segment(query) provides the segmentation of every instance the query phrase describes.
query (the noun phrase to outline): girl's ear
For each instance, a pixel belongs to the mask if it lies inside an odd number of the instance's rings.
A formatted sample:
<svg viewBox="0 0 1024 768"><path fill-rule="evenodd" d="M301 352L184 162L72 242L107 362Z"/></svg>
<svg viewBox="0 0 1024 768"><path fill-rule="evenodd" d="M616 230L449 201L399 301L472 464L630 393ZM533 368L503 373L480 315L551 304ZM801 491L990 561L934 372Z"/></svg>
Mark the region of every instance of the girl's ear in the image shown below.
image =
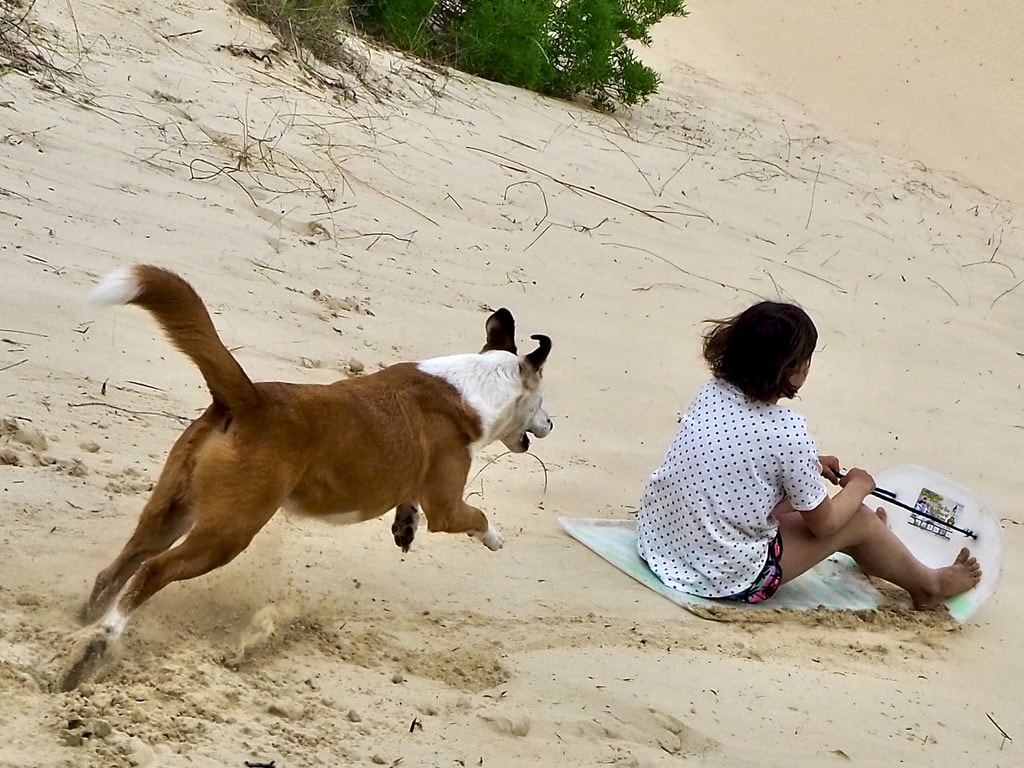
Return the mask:
<svg viewBox="0 0 1024 768"><path fill-rule="evenodd" d="M805 383L809 373L810 363L809 359L792 370L787 374L786 379L792 390L794 396Z"/></svg>

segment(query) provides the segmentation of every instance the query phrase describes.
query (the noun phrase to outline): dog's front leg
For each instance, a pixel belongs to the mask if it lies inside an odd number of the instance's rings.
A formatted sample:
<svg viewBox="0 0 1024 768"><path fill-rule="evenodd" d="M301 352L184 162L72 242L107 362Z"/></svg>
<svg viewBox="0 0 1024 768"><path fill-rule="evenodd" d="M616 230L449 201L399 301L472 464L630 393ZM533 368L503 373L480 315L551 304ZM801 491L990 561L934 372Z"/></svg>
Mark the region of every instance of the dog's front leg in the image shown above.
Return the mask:
<svg viewBox="0 0 1024 768"><path fill-rule="evenodd" d="M466 503L459 497L445 497L424 497L422 504L430 532L465 533L479 540L492 551L500 550L504 543L503 537L498 529L490 523L482 511L475 507Z"/></svg>
<svg viewBox="0 0 1024 768"><path fill-rule="evenodd" d="M499 550L505 542L497 528L489 524L488 519L481 510L465 502L462 497L471 463L469 453L453 452L438 458L429 471L421 491L421 505L428 524L428 530L432 532L466 533L478 539L491 550Z"/></svg>
<svg viewBox="0 0 1024 768"><path fill-rule="evenodd" d="M504 540L499 530L489 522L481 510L458 499L449 503L433 506L425 500L422 506L428 522L428 530L432 532L465 533L479 540L490 550L497 551L503 547Z"/></svg>
<svg viewBox="0 0 1024 768"><path fill-rule="evenodd" d="M482 534L472 531L468 534L479 540L490 550L496 551L502 548L504 544L504 540L499 530L493 525L488 523L488 529Z"/></svg>

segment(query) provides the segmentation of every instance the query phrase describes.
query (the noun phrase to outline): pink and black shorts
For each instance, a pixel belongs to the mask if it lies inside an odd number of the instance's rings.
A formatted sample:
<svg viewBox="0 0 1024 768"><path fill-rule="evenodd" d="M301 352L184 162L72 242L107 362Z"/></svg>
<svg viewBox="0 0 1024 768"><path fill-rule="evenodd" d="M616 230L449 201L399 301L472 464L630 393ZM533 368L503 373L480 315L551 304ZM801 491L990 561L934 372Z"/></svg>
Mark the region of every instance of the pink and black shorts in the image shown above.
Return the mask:
<svg viewBox="0 0 1024 768"><path fill-rule="evenodd" d="M751 586L741 592L721 599L737 602L741 602L753 604L762 602L773 596L780 586L782 579L782 571L780 562L783 549L781 531L778 531L769 546L766 564Z"/></svg>

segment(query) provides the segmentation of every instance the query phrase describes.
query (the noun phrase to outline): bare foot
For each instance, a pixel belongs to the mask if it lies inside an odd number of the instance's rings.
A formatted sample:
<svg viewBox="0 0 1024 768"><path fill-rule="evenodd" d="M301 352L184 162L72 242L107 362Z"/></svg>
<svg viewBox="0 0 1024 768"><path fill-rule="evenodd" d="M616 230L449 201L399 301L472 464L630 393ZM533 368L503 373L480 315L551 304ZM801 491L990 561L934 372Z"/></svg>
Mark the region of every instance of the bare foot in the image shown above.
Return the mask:
<svg viewBox="0 0 1024 768"><path fill-rule="evenodd" d="M981 578L981 568L976 558L972 556L967 548L962 548L952 565L933 570L933 586L928 590L920 594L912 594L914 605L916 609L929 609L937 607L943 600L967 591L977 585Z"/></svg>
<svg viewBox="0 0 1024 768"><path fill-rule="evenodd" d="M878 507L876 510L876 515L882 522L887 524L887 514L886 510L882 507Z"/></svg>

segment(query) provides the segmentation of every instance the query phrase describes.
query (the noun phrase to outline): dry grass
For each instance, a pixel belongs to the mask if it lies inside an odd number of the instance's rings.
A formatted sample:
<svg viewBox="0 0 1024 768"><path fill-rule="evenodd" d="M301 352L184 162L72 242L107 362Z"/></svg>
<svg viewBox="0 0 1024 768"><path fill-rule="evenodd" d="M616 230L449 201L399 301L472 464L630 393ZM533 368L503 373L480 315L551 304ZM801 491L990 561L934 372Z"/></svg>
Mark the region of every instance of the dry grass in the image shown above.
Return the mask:
<svg viewBox="0 0 1024 768"><path fill-rule="evenodd" d="M340 29L349 27L349 3L345 0L236 0L238 7L245 13L266 23L289 49L303 48L321 61L331 64L344 64L338 34Z"/></svg>
<svg viewBox="0 0 1024 768"><path fill-rule="evenodd" d="M40 82L52 82L59 76L66 76L70 74L53 63L56 58L55 52L42 43L48 36L30 19L35 1L26 3L21 0L0 0L0 76L15 71L40 79Z"/></svg>

